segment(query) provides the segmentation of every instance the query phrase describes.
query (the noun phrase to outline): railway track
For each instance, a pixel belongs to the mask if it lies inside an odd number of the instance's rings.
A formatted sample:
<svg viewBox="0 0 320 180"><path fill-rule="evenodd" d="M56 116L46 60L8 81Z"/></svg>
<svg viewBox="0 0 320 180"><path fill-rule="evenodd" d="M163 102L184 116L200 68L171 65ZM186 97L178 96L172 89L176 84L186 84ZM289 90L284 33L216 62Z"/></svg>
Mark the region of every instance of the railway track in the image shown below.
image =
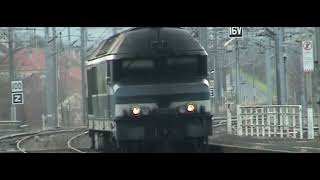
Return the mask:
<svg viewBox="0 0 320 180"><path fill-rule="evenodd" d="M292 151L278 150L263 148L256 148L248 147L237 145L228 144L212 142L209 141L208 148L209 153L297 153ZM219 127L221 129L225 129L227 124L226 119L220 118L218 119L220 120L213 120L214 123L213 124L212 129L213 127L213 132L218 131ZM236 125L235 127L236 119L235 121L233 117L232 120L232 129L235 130L236 130Z"/></svg>
<svg viewBox="0 0 320 180"><path fill-rule="evenodd" d="M232 145L224 144L216 144L212 143L210 144L209 145L209 152L222 153L296 153L294 152L281 150L263 149L252 148L241 146Z"/></svg>
<svg viewBox="0 0 320 180"><path fill-rule="evenodd" d="M79 153L85 153L88 151L84 151L83 149L80 149L76 147L72 146L72 142L76 139L84 135L87 135L89 131L85 131L85 132L78 134L70 138L67 143L68 145L68 147L71 151Z"/></svg>
<svg viewBox="0 0 320 180"><path fill-rule="evenodd" d="M83 153L90 152L90 148L78 148L72 145L72 142L83 135L87 134L88 132L86 129L82 128L79 129L63 130L50 131L37 133L36 133L29 135L26 136L18 140L16 144L16 148L18 152L23 153L75 153L75 152L79 153ZM56 141L56 144L59 144L58 148L55 148L54 142ZM52 141L51 144L50 146L50 141ZM31 147L27 147L30 146L32 143ZM62 136L59 138L57 137Z"/></svg>
<svg viewBox="0 0 320 180"><path fill-rule="evenodd" d="M95 151L89 148L90 146L90 141L88 135L88 130L85 128L76 128L78 129L60 130L56 130L40 132L27 133L23 133L0 137L0 152L11 153L94 153ZM239 146L227 144L211 142L209 140L208 149L208 153L275 153L293 153L288 151L280 151L269 149L261 149L246 147ZM226 118L221 117L213 119L213 132L224 131L226 124ZM59 142L60 146L54 148L49 145L45 148L39 148L39 145L34 145L37 146L33 148L31 144L47 144L51 142L49 136L55 137L62 136ZM236 128L234 124L234 117L232 117L233 129ZM7 151L3 151L4 147ZM40 147L46 147L41 145L40 145ZM86 144L86 146L83 145Z"/></svg>
<svg viewBox="0 0 320 180"><path fill-rule="evenodd" d="M21 152L17 149L17 143L20 139L25 137L28 136L33 135L39 132L32 132L30 133L22 133L14 134L3 136L0 137L0 153L17 153Z"/></svg>
<svg viewBox="0 0 320 180"><path fill-rule="evenodd" d="M86 128L77 128L79 129L63 130L50 130L37 132L23 133L19 133L0 137L0 153L26 153L30 152L34 153L55 152L59 153L62 152L70 153L71 152L77 153L94 152L88 148L82 148L84 147L79 148L75 145L74 145L77 140L87 135L88 131L81 132L73 136L67 140L66 144L67 144L66 148L45 149L32 149L24 147L24 143L28 141L32 141L32 137L33 138L52 135L57 135L63 133L69 133L76 131L80 131ZM224 117L220 117L216 119L215 118L213 127L225 125L226 121Z"/></svg>

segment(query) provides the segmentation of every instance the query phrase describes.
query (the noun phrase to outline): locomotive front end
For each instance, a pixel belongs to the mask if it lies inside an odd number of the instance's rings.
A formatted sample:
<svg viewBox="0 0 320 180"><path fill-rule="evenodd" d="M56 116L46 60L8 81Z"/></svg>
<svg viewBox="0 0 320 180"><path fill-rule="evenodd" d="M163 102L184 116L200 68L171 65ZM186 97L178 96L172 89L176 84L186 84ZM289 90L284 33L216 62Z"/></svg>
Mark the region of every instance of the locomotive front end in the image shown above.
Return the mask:
<svg viewBox="0 0 320 180"><path fill-rule="evenodd" d="M115 94L116 101L115 108L115 119L117 127L117 136L119 140L146 140L153 141L166 139L173 140L182 140L188 138L206 137L211 135L211 127L210 100L208 86L208 82L205 80L200 81L180 83L164 84L137 85L133 86L125 85L119 87Z"/></svg>
<svg viewBox="0 0 320 180"><path fill-rule="evenodd" d="M124 147L130 142L156 142L165 140L184 141L190 139L202 141L207 139L212 133L212 117L207 65L207 54L203 47L184 29L169 27L157 27L155 28L135 28L110 38L100 46L94 57L88 64L88 92L89 112L91 119L89 117L89 126L93 143L98 142L99 146L105 147L107 142L114 142L119 148Z"/></svg>

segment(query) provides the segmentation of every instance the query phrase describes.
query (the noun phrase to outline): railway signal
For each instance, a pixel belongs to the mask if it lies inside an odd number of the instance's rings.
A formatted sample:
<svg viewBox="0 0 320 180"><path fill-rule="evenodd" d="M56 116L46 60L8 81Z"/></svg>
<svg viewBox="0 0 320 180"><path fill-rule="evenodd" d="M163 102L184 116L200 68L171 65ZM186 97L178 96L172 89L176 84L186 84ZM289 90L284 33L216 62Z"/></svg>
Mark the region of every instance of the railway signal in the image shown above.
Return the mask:
<svg viewBox="0 0 320 180"><path fill-rule="evenodd" d="M314 139L314 133L313 129L314 129L313 121L313 117L312 98L312 72L314 71L314 67L313 44L311 40L304 40L306 41L302 41L302 49L303 67L305 74L306 79L307 97L308 106L307 110L308 120L308 139Z"/></svg>
<svg viewBox="0 0 320 180"><path fill-rule="evenodd" d="M232 38L236 37L237 38L241 38L243 33L242 27L230 27L229 32L229 37Z"/></svg>
<svg viewBox="0 0 320 180"><path fill-rule="evenodd" d="M302 42L303 50L303 67L305 72L313 72L314 68L314 64L313 49L313 45L312 41L304 41Z"/></svg>
<svg viewBox="0 0 320 180"><path fill-rule="evenodd" d="M12 104L24 104L24 102L23 93L21 92L17 93L12 93Z"/></svg>
<svg viewBox="0 0 320 180"><path fill-rule="evenodd" d="M223 45L225 46L223 47L227 47L233 40L237 40L235 42L236 60L236 104L240 104L241 91L240 84L240 61L239 63L240 56L239 43L237 38L242 38L243 34L243 28L241 27L230 27L229 30L229 36L231 39Z"/></svg>
<svg viewBox="0 0 320 180"><path fill-rule="evenodd" d="M210 96L213 97L214 97L214 88L210 88Z"/></svg>
<svg viewBox="0 0 320 180"><path fill-rule="evenodd" d="M23 90L23 85L22 81L11 81L11 90L12 94L14 92L22 92Z"/></svg>

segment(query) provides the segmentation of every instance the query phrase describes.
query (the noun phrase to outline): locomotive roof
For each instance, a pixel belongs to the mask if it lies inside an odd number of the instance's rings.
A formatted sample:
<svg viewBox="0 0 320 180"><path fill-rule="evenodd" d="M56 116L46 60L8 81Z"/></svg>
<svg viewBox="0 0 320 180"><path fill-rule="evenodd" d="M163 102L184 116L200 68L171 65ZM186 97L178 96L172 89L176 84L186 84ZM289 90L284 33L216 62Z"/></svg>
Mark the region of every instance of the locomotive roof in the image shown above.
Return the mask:
<svg viewBox="0 0 320 180"><path fill-rule="evenodd" d="M99 61L112 60L124 58L133 58L150 57L166 55L174 56L185 55L208 55L204 49L185 29L177 27L135 27L137 28L132 28L115 35L101 42L98 47L88 60L91 61Z"/></svg>

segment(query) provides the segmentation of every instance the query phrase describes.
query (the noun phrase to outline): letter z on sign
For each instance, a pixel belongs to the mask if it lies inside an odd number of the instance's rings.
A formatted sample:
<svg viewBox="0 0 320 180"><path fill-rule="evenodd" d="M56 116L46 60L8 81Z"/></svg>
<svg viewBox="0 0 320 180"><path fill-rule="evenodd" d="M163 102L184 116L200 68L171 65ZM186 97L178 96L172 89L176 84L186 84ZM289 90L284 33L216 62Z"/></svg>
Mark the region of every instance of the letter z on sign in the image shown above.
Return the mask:
<svg viewBox="0 0 320 180"><path fill-rule="evenodd" d="M23 93L21 92L17 93L12 93L12 104L24 104L24 102Z"/></svg>

